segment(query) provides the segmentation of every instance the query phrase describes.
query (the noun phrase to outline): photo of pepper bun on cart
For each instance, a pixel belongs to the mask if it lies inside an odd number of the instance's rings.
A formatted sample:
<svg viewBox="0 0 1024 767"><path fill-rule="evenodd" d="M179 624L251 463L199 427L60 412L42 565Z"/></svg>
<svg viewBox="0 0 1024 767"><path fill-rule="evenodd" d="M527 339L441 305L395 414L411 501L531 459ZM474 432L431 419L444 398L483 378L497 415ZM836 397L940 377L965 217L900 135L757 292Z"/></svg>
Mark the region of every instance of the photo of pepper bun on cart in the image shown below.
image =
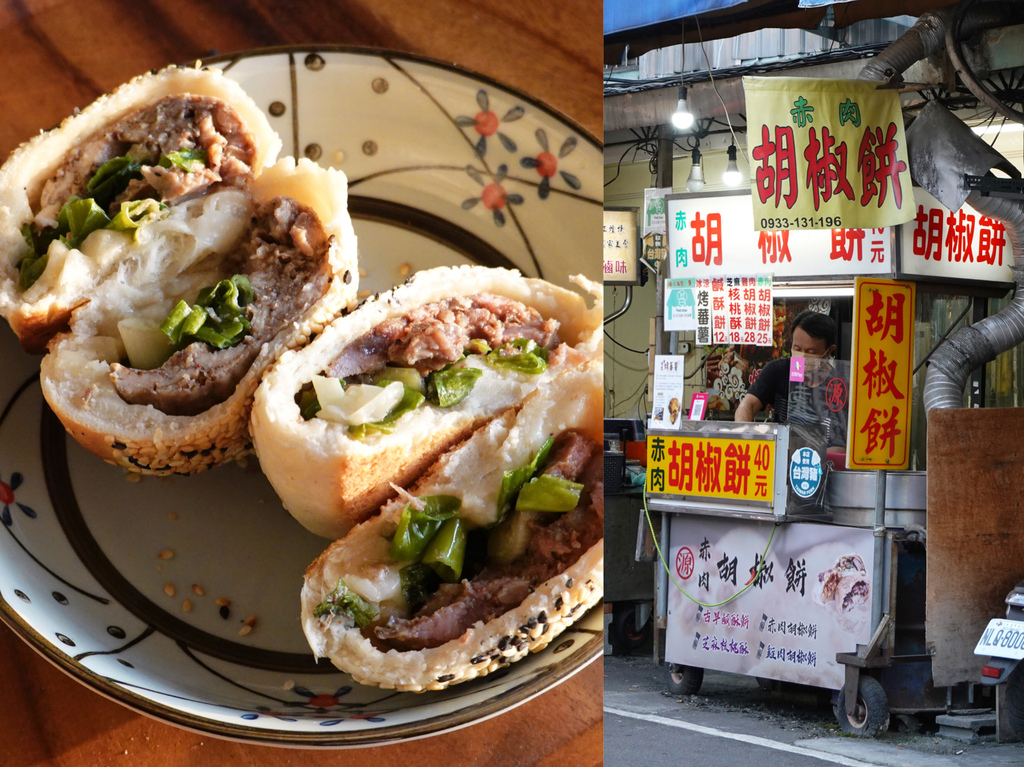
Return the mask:
<svg viewBox="0 0 1024 767"><path fill-rule="evenodd" d="M832 567L819 573L812 591L813 601L830 612L842 623L852 625L866 619L870 601L871 583L862 557L855 553L839 556Z"/></svg>
<svg viewBox="0 0 1024 767"><path fill-rule="evenodd" d="M358 261L343 172L277 156L282 144L263 113L240 87L216 70L173 66L135 79L17 149L0 171L0 309L26 350L41 352L42 395L73 438L100 458L136 474L189 476L256 452L262 470L297 523L336 542L307 571L301 602L303 627L312 648L363 683L413 691L438 689L500 669L547 644L602 598L603 521L601 285L576 275L574 291L508 269L477 266L440 267L416 273L406 283L357 304Z"/></svg>

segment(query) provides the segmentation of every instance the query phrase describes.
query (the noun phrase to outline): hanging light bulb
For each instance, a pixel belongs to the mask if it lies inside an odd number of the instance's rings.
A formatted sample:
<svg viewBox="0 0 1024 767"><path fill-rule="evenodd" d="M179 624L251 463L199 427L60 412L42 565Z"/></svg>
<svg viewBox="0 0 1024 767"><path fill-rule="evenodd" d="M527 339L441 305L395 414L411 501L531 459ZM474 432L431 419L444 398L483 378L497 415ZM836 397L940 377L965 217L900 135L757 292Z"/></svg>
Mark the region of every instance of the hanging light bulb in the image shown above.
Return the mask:
<svg viewBox="0 0 1024 767"><path fill-rule="evenodd" d="M687 190L693 193L698 193L703 190L705 183L703 174L701 154L699 148L695 147L692 151L691 157L692 163L689 175L686 182L686 186Z"/></svg>
<svg viewBox="0 0 1024 767"><path fill-rule="evenodd" d="M687 100L687 90L685 86L681 86L679 90L679 99L677 103L677 107L671 118L674 126L679 130L687 130L693 126L694 122L694 116L689 110Z"/></svg>
<svg viewBox="0 0 1024 767"><path fill-rule="evenodd" d="M736 186L740 184L742 180L742 175L737 164L737 148L735 144L731 144L728 149L728 162L726 168L723 174L723 182L729 186Z"/></svg>

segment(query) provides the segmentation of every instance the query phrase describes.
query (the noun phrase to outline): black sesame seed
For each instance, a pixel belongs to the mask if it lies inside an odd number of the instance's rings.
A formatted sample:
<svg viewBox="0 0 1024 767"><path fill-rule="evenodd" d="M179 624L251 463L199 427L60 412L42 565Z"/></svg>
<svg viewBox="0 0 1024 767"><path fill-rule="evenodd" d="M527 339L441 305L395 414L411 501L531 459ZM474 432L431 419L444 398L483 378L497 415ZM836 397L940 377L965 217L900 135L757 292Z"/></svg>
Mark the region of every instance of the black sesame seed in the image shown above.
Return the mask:
<svg viewBox="0 0 1024 767"><path fill-rule="evenodd" d="M352 280L352 274L350 270L346 270L345 274L343 276L343 282L346 284L350 284Z"/></svg>
<svg viewBox="0 0 1024 767"><path fill-rule="evenodd" d="M506 650L512 639L512 637L508 636L503 636L499 641L498 646L499 650Z"/></svg>
<svg viewBox="0 0 1024 767"><path fill-rule="evenodd" d="M570 616L574 615L582 606L582 604L576 604L569 612Z"/></svg>
<svg viewBox="0 0 1024 767"><path fill-rule="evenodd" d="M146 467L143 463L133 456L126 458L130 464L140 467Z"/></svg>
<svg viewBox="0 0 1024 767"><path fill-rule="evenodd" d="M538 624L538 619L535 617L531 617L528 621L526 625L529 629L535 629Z"/></svg>
<svg viewBox="0 0 1024 767"><path fill-rule="evenodd" d="M513 647L518 650L526 643L522 638L517 636L513 638L512 643Z"/></svg>
<svg viewBox="0 0 1024 767"><path fill-rule="evenodd" d="M191 458L198 454L198 451L194 450L190 450L188 451L182 451L181 453L182 457Z"/></svg>
<svg viewBox="0 0 1024 767"><path fill-rule="evenodd" d="M488 660L487 655L478 655L471 659L471 664L475 664L474 665L482 663Z"/></svg>
<svg viewBox="0 0 1024 767"><path fill-rule="evenodd" d="M526 635L530 634L529 633L529 627L526 625L521 625L518 629L518 633Z"/></svg>
<svg viewBox="0 0 1024 767"><path fill-rule="evenodd" d="M222 605L219 610L219 614L222 619L227 619L230 614L230 608L226 605Z"/></svg>
<svg viewBox="0 0 1024 767"><path fill-rule="evenodd" d="M548 619L546 611L542 611L538 614L537 619L539 622L546 623Z"/></svg>
<svg viewBox="0 0 1024 767"><path fill-rule="evenodd" d="M574 580L571 578L567 578L566 583L566 588L572 588L574 584Z"/></svg>
<svg viewBox="0 0 1024 767"><path fill-rule="evenodd" d="M127 447L125 443L119 442L114 442L111 446L112 449L119 450L123 450Z"/></svg>
<svg viewBox="0 0 1024 767"><path fill-rule="evenodd" d="M564 603L564 601L562 597L558 597L555 601L555 608L560 610L562 607Z"/></svg>
<svg viewBox="0 0 1024 767"><path fill-rule="evenodd" d="M438 677L437 680L438 682L443 683L448 682L455 678L455 674L446 674Z"/></svg>
<svg viewBox="0 0 1024 767"><path fill-rule="evenodd" d="M211 447L212 448L207 448L201 451L202 456L208 456L213 452L213 448Z"/></svg>
<svg viewBox="0 0 1024 767"><path fill-rule="evenodd" d="M542 634L547 634L550 630L550 624L546 622L545 622L542 627Z"/></svg>

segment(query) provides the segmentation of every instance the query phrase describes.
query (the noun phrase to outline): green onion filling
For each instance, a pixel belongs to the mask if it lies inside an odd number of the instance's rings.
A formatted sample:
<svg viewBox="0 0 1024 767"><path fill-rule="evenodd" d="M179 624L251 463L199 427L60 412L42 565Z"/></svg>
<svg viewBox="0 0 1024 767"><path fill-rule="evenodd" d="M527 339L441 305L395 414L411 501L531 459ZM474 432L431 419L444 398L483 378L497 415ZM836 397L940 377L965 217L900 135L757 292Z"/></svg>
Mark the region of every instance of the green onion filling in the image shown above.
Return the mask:
<svg viewBox="0 0 1024 767"><path fill-rule="evenodd" d="M498 368L506 369L525 374L536 375L544 372L547 367L548 349L538 345L530 339L518 338L502 347L489 352L485 356L486 362L492 366Z"/></svg>
<svg viewBox="0 0 1024 767"><path fill-rule="evenodd" d="M159 327L179 350L195 341L202 341L218 349L235 345L241 341L251 324L246 314L246 308L255 298L251 284L245 275L237 274L199 292L196 304L191 306L183 300L179 302Z"/></svg>
<svg viewBox="0 0 1024 767"><path fill-rule="evenodd" d="M47 255L50 244L59 239L70 248L78 248L88 235L99 229L109 229L115 231L134 231L145 224L158 219L167 208L156 200L145 199L122 202L118 213L112 219L106 213L116 198L124 192L132 181L143 177L141 169L145 163L129 155L111 159L99 166L87 182L84 197L72 196L63 204L58 214L58 226L45 228L34 234L30 223L21 229L31 252L22 258L16 265L19 270L19 288L23 291L32 286L42 274L48 262ZM191 172L201 169L207 161L206 150L183 149L161 157L159 163L163 168L175 166Z"/></svg>
<svg viewBox="0 0 1024 767"><path fill-rule="evenodd" d="M554 437L549 437L529 463L516 469L504 472L497 505L498 515L499 520L504 517L512 501L524 486L536 473L539 467L543 466L554 442Z"/></svg>
<svg viewBox="0 0 1024 767"><path fill-rule="evenodd" d="M535 511L554 512L566 512L575 509L578 504L583 484L550 475L542 475L533 478L522 487L517 497L515 505L516 510L526 509Z"/></svg>
<svg viewBox="0 0 1024 767"><path fill-rule="evenodd" d="M343 580L339 578L336 587L313 611L314 617L321 619L329 617L342 616L351 620L360 628L364 628L380 615L378 608L348 587Z"/></svg>

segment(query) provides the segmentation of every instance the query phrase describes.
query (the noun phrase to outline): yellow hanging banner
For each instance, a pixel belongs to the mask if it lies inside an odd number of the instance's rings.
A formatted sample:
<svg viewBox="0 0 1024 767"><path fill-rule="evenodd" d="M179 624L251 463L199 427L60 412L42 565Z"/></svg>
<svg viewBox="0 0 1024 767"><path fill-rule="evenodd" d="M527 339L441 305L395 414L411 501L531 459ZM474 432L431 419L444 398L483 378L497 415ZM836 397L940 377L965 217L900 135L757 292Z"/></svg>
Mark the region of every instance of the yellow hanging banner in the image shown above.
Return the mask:
<svg viewBox="0 0 1024 767"><path fill-rule="evenodd" d="M847 464L849 468L872 469L906 469L909 465L911 392L913 371L913 351L915 300L915 284L872 278L857 278L856 283L854 313L855 321L851 375L851 403Z"/></svg>
<svg viewBox="0 0 1024 767"><path fill-rule="evenodd" d="M909 222L916 213L902 115L897 91L878 90L875 82L788 77L744 77L748 126L748 145L755 230L844 229L873 229Z"/></svg>

